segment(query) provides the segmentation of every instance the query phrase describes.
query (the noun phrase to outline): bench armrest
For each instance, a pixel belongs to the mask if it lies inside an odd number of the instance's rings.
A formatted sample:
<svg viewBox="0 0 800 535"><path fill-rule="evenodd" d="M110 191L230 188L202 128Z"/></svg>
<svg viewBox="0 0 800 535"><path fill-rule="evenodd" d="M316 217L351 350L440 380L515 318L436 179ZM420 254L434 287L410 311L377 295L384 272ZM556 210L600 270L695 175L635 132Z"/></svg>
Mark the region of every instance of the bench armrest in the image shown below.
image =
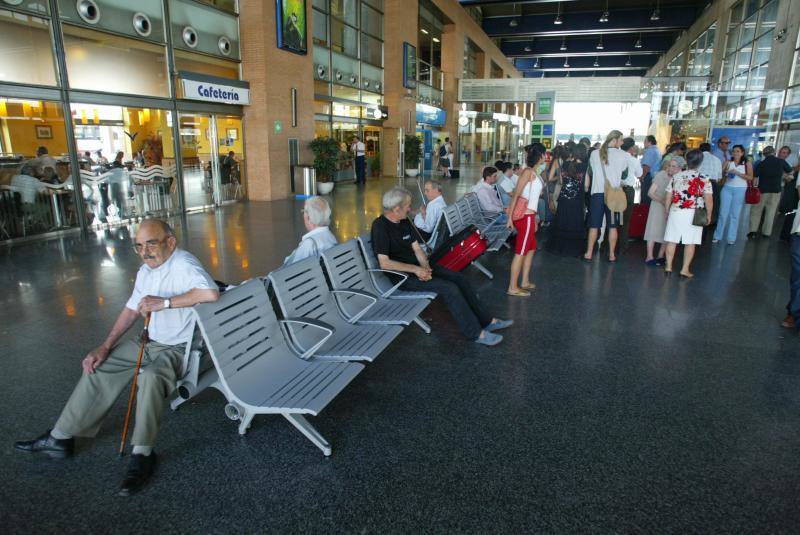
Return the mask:
<svg viewBox="0 0 800 535"><path fill-rule="evenodd" d="M340 294L346 294L355 295L373 300L367 306L351 317L347 319L348 323L355 323L378 302L378 298L368 292L362 290L348 289L339 289L330 291L335 295Z"/></svg>
<svg viewBox="0 0 800 535"><path fill-rule="evenodd" d="M306 360L312 356L335 332L335 328L327 323L317 320L306 318L289 318L287 319L279 320L282 328L286 329L286 324L291 323L296 323L317 328L327 332L327 333L321 340L305 351L297 351L300 353L299 358ZM290 336L286 336L287 340L292 338Z"/></svg>
<svg viewBox="0 0 800 535"><path fill-rule="evenodd" d="M368 269L368 272L373 273L378 272L389 273L397 275L403 278L401 280L389 289L382 293L380 297L387 297L392 294L396 290L408 279L408 275L404 273L396 271L376 268L377 269Z"/></svg>

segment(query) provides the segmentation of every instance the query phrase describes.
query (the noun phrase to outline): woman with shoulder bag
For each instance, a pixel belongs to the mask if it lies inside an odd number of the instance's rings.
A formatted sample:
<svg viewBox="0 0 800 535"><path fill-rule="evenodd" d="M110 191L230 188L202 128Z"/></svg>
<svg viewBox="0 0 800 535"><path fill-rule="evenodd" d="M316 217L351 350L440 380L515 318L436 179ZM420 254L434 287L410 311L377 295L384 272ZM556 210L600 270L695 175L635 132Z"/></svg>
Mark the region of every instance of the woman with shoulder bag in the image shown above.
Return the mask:
<svg viewBox="0 0 800 535"><path fill-rule="evenodd" d="M692 278L693 274L689 271L695 252L696 246L702 243L703 227L710 224L713 210L713 191L710 179L698 173L698 169L703 159L703 153L695 148L686 154L686 158L688 169L675 174L665 189L666 197L665 203L668 215L664 239L666 243L666 258L665 275L670 276L678 243L684 244L683 266L680 272L681 277Z"/></svg>
<svg viewBox="0 0 800 535"><path fill-rule="evenodd" d="M542 179L535 171L544 157L544 152L535 144L528 148L526 159L526 167L519 178L507 211L508 217L507 227L516 228L517 232L515 243L515 254L512 261L510 279L507 294L511 296L522 297L530 297L530 290L535 289L535 285L530 282L530 273L536 248L536 218L538 202L544 188L544 183ZM518 284L521 274L523 283Z"/></svg>

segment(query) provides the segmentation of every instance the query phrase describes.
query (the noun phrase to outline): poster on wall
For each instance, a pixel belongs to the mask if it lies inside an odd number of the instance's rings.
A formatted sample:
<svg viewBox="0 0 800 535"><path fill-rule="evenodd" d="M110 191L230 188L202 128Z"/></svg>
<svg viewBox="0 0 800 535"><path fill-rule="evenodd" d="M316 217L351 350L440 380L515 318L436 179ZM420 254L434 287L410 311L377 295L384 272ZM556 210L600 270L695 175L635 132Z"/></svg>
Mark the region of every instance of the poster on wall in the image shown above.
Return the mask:
<svg viewBox="0 0 800 535"><path fill-rule="evenodd" d="M403 60L403 85L405 88L414 89L417 85L417 58L416 47L405 41L403 44L404 49Z"/></svg>
<svg viewBox="0 0 800 535"><path fill-rule="evenodd" d="M292 52L303 55L307 54L307 37L306 4L305 0L276 0L276 16L277 44L279 48Z"/></svg>

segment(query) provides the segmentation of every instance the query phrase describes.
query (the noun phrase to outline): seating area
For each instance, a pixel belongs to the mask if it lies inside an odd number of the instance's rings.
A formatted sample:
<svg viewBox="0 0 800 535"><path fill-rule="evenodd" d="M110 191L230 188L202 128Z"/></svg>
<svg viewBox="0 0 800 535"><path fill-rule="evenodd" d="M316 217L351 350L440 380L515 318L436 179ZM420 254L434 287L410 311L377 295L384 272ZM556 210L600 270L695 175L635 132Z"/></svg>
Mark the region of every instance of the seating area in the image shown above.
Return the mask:
<svg viewBox="0 0 800 535"><path fill-rule="evenodd" d="M362 245L369 242L364 235L359 240L350 240L323 253L322 261L313 257L275 270L266 277L253 279L225 290L218 301L199 305L194 308L198 329L194 346L203 349L190 352L185 375L178 385L178 396L171 404L173 411L210 386L218 390L226 397L225 414L232 420L239 421L238 434L245 434L256 414L281 414L328 457L332 451L331 446L303 415L318 415L365 367L357 361L373 362L406 327L414 323L427 333L432 331L420 315L436 294L403 295L396 285L383 291L376 286L370 274L386 276L383 270L366 268L376 259L362 257ZM214 365L200 373L205 353Z"/></svg>

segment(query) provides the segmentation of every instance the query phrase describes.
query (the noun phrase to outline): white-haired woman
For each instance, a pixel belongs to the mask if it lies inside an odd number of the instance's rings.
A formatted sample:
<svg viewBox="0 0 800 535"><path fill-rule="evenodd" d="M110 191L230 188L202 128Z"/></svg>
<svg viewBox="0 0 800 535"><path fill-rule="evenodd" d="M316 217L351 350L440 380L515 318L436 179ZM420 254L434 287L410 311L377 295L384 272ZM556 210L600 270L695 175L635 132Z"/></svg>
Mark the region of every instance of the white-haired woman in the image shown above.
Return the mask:
<svg viewBox="0 0 800 535"><path fill-rule="evenodd" d="M408 217L411 206L411 194L405 188L395 187L385 193L382 198L383 214L372 222L371 233L373 250L381 269L409 274L402 287L412 291L432 291L442 298L462 333L469 339L479 344L490 346L500 343L503 337L495 332L511 326L514 321L495 318L487 311L468 281L462 274L436 265L431 266ZM386 273L395 283L402 279L397 275Z"/></svg>
<svg viewBox="0 0 800 535"><path fill-rule="evenodd" d="M284 261L284 266L313 256L318 258L324 251L338 244L337 239L329 229L331 213L330 204L322 197L315 196L307 198L302 210L304 225L308 232L303 235L298 246Z"/></svg>
<svg viewBox="0 0 800 535"><path fill-rule="evenodd" d="M666 248L664 237L668 213L665 208L666 200L666 188L671 182L673 176L684 169L686 162L682 156L673 155L665 164L666 168L655 174L647 194L652 201L650 205L644 238L647 244L646 248L647 254L645 263L650 266L660 266L666 264ZM660 244L658 258L654 256L656 242Z"/></svg>

